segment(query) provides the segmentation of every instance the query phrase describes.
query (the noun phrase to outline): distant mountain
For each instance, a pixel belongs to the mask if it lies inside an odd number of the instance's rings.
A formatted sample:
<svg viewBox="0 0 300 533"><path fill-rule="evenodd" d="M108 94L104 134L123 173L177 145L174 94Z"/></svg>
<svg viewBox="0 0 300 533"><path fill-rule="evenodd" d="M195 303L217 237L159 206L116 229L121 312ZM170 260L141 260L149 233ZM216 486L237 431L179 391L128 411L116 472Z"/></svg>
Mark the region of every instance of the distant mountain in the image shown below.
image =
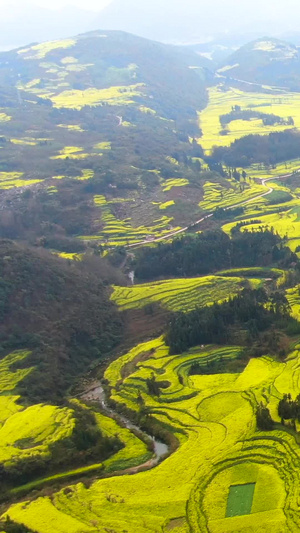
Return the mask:
<svg viewBox="0 0 300 533"><path fill-rule="evenodd" d="M271 0L254 0L250 1L240 0L212 0L208 2L199 2L199 0L149 0L113 0L100 14L98 18L98 26L105 29L127 31L141 36L166 42L179 43L183 44L203 42L214 39L219 35L249 34L249 28L259 36L263 36L267 32L275 35L289 28L297 30L297 24L299 13L299 5L297 0L287 0L273 8Z"/></svg>
<svg viewBox="0 0 300 533"><path fill-rule="evenodd" d="M194 44L186 45L186 49L188 49L211 61L215 64L219 64L223 62L232 54L242 46L253 40L259 38L260 34L241 34L235 33L233 34L219 35L208 42L201 42Z"/></svg>
<svg viewBox="0 0 300 533"><path fill-rule="evenodd" d="M239 42L239 46L253 38L253 34L258 37L268 34L277 36L282 34L282 38L294 42L288 35L298 32L299 8L299 0L287 0L273 7L271 0L239 0L212 0L204 4L198 0L131 0L114 0L105 8L95 4L96 13L84 8L84 1L81 9L71 6L55 10L39 7L31 0L1 0L0 41L0 50L6 50L32 42L57 39L102 28L130 32L146 38L174 44L195 44L219 40L220 37L234 39L236 35L244 35L246 39ZM219 55L218 60L225 58Z"/></svg>
<svg viewBox="0 0 300 533"><path fill-rule="evenodd" d="M242 80L253 83L273 85L288 88L294 90L300 90L300 58L299 49L294 45L281 40L268 37L265 37L251 42L243 46L223 61L217 73L224 77Z"/></svg>
<svg viewBox="0 0 300 533"><path fill-rule="evenodd" d="M99 30L68 39L35 45L0 54L0 84L6 88L16 87L25 92L52 99L53 103L62 93L73 89L82 91L94 88L98 90L114 86L139 86L140 101L171 118L183 113L183 107L201 108L205 99L205 77L210 74L204 69L210 66L211 62L184 48L158 43L123 32L108 32ZM65 107L71 107L67 102Z"/></svg>

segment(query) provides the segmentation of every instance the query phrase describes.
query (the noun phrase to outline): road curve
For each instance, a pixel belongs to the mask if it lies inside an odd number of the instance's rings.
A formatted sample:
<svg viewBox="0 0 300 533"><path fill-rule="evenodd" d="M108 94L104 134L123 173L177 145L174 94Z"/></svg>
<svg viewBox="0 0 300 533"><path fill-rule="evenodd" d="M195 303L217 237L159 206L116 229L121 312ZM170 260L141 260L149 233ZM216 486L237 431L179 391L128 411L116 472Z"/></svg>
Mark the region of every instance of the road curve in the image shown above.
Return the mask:
<svg viewBox="0 0 300 533"><path fill-rule="evenodd" d="M137 243L131 244L126 246L126 248L133 248L141 246L141 245L150 244L163 241L168 239L176 235L186 232L187 230L196 226L207 219L213 216L213 212L204 216L198 220L185 227L175 231L169 233L161 237L156 238L152 240L144 240ZM290 177L294 173L290 173L285 175L272 177L263 179L261 177L261 184L269 189L264 193L247 200L225 208L225 210L228 210L245 205L264 197L270 194L274 191L274 188L268 186L267 182L281 179Z"/></svg>

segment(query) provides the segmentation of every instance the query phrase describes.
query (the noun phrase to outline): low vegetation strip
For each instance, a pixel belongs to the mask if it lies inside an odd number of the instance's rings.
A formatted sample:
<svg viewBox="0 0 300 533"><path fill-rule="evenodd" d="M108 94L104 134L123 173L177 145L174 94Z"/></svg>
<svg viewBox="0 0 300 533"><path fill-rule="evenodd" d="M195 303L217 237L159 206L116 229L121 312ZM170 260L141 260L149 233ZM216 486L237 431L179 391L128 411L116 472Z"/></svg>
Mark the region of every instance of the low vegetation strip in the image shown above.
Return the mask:
<svg viewBox="0 0 300 533"><path fill-rule="evenodd" d="M107 89L102 89L90 88L82 91L80 90L64 91L56 96L52 96L51 99L55 107L60 108L75 109L80 110L85 106L98 106L104 103L110 105L128 105L134 102L133 98L141 95L141 91L144 85L145 84L138 84L134 85L110 87Z"/></svg>
<svg viewBox="0 0 300 533"><path fill-rule="evenodd" d="M212 304L217 301L221 302L238 293L247 282L242 278L236 277L207 276L200 278L167 280L145 284L123 287L113 286L114 291L110 299L116 302L121 310L141 308L154 303L159 303L165 308L171 311L189 311L197 307L204 307ZM249 279L248 282L251 286L258 286L263 282L258 279Z"/></svg>
<svg viewBox="0 0 300 533"><path fill-rule="evenodd" d="M101 216L102 228L97 235L85 236L79 238L88 241L96 240L101 242L101 245L108 248L111 247L131 245L145 240L146 242L150 242L156 238L162 237L170 232L169 228L174 218L165 215L153 221L151 225L147 226L143 225L138 227L134 225L131 218L121 219L116 217L113 211L114 204L121 204L125 201L129 203L134 200L126 199L121 199L117 198L113 200L107 200L104 195L96 195L94 198L95 205L101 209ZM177 227L174 230L175 232L181 228Z"/></svg>

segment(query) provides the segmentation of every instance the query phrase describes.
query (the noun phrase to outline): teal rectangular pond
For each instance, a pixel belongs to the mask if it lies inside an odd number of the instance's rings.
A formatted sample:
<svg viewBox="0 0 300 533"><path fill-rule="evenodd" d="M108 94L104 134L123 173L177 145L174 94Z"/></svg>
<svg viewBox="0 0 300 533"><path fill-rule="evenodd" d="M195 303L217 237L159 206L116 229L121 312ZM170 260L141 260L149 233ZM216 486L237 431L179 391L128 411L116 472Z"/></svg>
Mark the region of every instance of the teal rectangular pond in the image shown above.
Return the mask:
<svg viewBox="0 0 300 533"><path fill-rule="evenodd" d="M251 483L247 484L239 485L234 485L230 487L228 496L227 505L226 517L230 517L237 516L247 515L251 513L253 499L255 487L255 483Z"/></svg>

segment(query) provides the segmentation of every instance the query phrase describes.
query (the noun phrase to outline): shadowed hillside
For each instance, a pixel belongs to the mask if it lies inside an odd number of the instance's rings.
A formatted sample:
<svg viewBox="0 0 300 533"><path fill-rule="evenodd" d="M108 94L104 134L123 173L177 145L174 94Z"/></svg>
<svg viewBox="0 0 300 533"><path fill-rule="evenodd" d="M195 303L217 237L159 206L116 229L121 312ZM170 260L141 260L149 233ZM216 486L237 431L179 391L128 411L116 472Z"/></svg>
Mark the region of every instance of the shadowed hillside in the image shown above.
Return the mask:
<svg viewBox="0 0 300 533"><path fill-rule="evenodd" d="M15 244L11 241L1 240L0 245L0 286L1 296L0 314L1 318L0 335L1 356L8 351L26 347L34 351L25 364L36 368L22 384L22 396L37 400L54 399L59 400L66 394L66 389L79 374L86 370L90 363L104 356L115 346L122 336L122 325L114 305L109 300L108 292L97 275L90 272L84 265L79 267L75 264L69 265L63 260L52 256L47 251L40 252Z"/></svg>

